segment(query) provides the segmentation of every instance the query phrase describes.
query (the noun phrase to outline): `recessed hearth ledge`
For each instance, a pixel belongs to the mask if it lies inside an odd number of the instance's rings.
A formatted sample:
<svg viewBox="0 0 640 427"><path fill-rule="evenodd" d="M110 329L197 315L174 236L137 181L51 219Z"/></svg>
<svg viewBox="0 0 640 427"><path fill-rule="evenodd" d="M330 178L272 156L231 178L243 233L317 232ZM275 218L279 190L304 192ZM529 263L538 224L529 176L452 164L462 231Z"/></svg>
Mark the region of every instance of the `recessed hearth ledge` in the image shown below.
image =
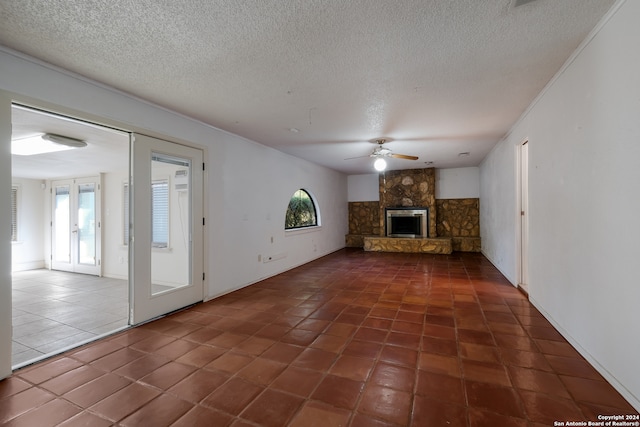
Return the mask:
<svg viewBox="0 0 640 427"><path fill-rule="evenodd" d="M453 251L452 239L447 237L427 238L393 237L371 236L364 236L364 251L392 252L417 253L447 254L451 254Z"/></svg>

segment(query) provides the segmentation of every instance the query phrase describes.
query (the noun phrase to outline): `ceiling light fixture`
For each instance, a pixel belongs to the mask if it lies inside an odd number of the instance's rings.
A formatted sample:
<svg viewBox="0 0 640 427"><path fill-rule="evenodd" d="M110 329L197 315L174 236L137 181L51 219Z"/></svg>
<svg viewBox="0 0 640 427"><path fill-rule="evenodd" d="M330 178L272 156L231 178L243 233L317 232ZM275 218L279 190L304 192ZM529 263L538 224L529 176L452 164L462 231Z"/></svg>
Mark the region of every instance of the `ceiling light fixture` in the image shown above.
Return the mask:
<svg viewBox="0 0 640 427"><path fill-rule="evenodd" d="M41 154L69 150L69 149L86 147L88 143L79 139L53 134L42 134L24 138L12 140L11 149L12 154L25 156Z"/></svg>
<svg viewBox="0 0 640 427"><path fill-rule="evenodd" d="M382 158L377 158L374 163L374 168L378 171L380 172L385 170L387 166L387 165L386 161Z"/></svg>

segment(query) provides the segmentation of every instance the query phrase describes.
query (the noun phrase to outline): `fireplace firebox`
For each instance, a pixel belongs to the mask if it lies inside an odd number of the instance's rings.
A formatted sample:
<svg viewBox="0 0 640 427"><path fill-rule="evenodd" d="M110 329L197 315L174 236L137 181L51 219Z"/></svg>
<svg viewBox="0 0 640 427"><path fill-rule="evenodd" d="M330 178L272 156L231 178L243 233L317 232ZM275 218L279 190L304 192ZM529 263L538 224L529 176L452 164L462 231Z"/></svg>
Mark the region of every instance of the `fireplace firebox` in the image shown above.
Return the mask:
<svg viewBox="0 0 640 427"><path fill-rule="evenodd" d="M394 208L385 208L385 228L387 237L407 237L428 238L428 208L424 207L398 207Z"/></svg>

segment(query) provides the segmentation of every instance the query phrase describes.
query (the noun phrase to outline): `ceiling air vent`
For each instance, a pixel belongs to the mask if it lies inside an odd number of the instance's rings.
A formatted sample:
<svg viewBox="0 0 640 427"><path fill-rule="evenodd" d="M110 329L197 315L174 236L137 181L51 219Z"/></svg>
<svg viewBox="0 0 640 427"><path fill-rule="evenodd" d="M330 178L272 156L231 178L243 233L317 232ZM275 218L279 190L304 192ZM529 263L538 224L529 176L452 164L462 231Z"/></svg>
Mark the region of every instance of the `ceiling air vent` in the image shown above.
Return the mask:
<svg viewBox="0 0 640 427"><path fill-rule="evenodd" d="M531 2L535 1L537 0L513 0L513 7L518 7Z"/></svg>

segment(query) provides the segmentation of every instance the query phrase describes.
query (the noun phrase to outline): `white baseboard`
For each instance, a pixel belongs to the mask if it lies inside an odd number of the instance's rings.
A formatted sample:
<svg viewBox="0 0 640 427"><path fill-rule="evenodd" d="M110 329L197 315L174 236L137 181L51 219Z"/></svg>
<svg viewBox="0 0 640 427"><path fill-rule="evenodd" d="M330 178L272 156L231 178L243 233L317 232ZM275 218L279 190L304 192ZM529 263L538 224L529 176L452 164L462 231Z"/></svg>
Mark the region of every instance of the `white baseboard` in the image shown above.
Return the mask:
<svg viewBox="0 0 640 427"><path fill-rule="evenodd" d="M31 270L41 269L45 268L45 264L44 260L40 260L38 261L32 261L21 263L12 263L12 272L26 271Z"/></svg>
<svg viewBox="0 0 640 427"><path fill-rule="evenodd" d="M636 410L640 412L640 398L627 389L616 377L603 366L584 348L563 328L557 323L549 313L545 311L535 299L530 298L530 302L578 352L628 401Z"/></svg>
<svg viewBox="0 0 640 427"><path fill-rule="evenodd" d="M489 256L482 250L481 249L481 254L491 262L491 263L514 287L518 287L514 280L511 280L513 279L509 277L509 275L504 272L497 263L492 260L490 256Z"/></svg>

